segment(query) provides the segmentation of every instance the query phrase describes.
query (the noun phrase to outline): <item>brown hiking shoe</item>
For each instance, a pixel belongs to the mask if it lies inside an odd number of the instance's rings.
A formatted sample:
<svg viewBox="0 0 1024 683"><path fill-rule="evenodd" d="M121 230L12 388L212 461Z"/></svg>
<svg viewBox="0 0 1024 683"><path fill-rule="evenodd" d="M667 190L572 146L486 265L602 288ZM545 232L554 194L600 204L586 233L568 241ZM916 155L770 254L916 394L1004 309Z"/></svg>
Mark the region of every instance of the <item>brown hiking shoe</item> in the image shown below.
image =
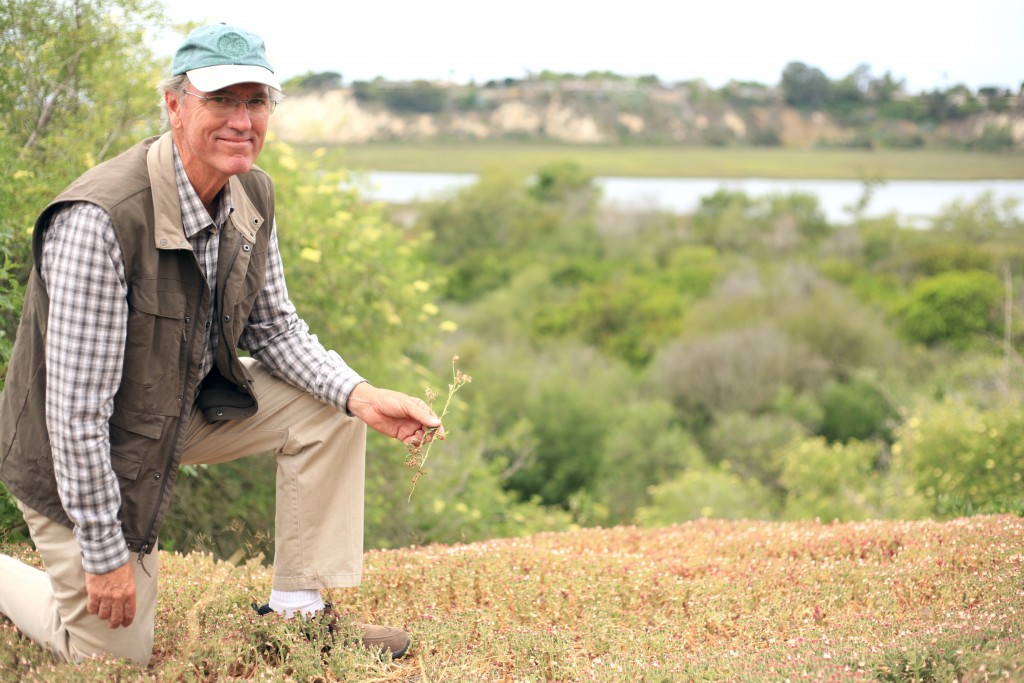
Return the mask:
<svg viewBox="0 0 1024 683"><path fill-rule="evenodd" d="M384 652L390 652L391 658L396 659L403 657L406 653L411 642L410 635L403 630L392 627L364 624L355 624L356 628L363 630L362 644L369 649Z"/></svg>
<svg viewBox="0 0 1024 683"><path fill-rule="evenodd" d="M389 651L392 659L399 659L405 655L411 642L411 638L408 633L398 628L375 625L357 623L353 626L362 632L361 641L363 646L368 649L384 653ZM339 630L338 623L338 615L330 604L326 604L324 608L314 617L327 625L329 635L333 638ZM260 605L254 601L251 606L260 616L274 612L268 604ZM329 644L326 649L330 649Z"/></svg>

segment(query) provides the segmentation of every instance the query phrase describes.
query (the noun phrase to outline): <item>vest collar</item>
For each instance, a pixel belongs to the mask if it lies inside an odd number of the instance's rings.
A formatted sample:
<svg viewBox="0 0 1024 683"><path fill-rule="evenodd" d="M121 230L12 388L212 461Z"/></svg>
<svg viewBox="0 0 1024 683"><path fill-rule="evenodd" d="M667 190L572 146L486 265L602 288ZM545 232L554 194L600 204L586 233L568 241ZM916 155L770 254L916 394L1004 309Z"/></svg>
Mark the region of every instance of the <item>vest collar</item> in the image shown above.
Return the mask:
<svg viewBox="0 0 1024 683"><path fill-rule="evenodd" d="M237 176L231 176L229 180L233 209L229 221L249 243L254 243L257 231L265 224L265 219L258 211L250 200Z"/></svg>
<svg viewBox="0 0 1024 683"><path fill-rule="evenodd" d="M147 164L153 198L155 224L153 230L156 249L192 249L184 233L174 168L172 132L167 132L154 142L147 153ZM265 218L258 212L237 177L232 176L229 181L234 210L229 221L247 241L254 242L256 233L265 222Z"/></svg>

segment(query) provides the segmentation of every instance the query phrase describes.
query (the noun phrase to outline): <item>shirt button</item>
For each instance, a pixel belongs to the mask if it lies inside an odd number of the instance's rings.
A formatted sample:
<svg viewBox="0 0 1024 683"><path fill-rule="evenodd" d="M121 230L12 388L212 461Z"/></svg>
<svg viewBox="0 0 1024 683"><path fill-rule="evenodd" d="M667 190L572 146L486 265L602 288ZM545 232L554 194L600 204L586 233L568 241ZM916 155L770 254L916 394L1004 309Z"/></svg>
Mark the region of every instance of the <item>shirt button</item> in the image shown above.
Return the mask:
<svg viewBox="0 0 1024 683"><path fill-rule="evenodd" d="M167 244L167 240L165 239L160 239L160 245L162 246L166 246Z"/></svg>
<svg viewBox="0 0 1024 683"><path fill-rule="evenodd" d="M223 315L223 320L225 323L230 322L230 315L225 315L224 317Z"/></svg>
<svg viewBox="0 0 1024 683"><path fill-rule="evenodd" d="M190 316L186 315L184 319L184 320L186 324L191 322Z"/></svg>
<svg viewBox="0 0 1024 683"><path fill-rule="evenodd" d="M154 480L160 480L161 478L161 474L159 473L155 473L153 477Z"/></svg>

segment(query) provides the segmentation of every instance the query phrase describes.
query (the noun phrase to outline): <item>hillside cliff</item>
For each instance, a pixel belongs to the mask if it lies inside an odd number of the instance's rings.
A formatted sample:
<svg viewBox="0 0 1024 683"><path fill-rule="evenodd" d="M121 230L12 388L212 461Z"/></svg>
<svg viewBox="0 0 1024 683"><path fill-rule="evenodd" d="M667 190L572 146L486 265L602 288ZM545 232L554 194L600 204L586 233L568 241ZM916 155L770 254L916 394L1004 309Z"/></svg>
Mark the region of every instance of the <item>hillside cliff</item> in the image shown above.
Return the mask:
<svg viewBox="0 0 1024 683"><path fill-rule="evenodd" d="M1024 107L1019 96L1005 97L998 109L984 107L939 121L887 115L877 107L863 107L844 117L821 111L809 111L786 105L777 91L769 88L737 88L727 92L692 87L639 87L634 84L581 82L529 83L492 87L386 84L370 95L356 87L342 87L290 95L275 116L274 127L282 139L296 143L345 144L392 141L524 139L579 144L650 144L749 145L795 147L899 147L950 146L994 151L1024 149ZM405 93L404 100L386 96Z"/></svg>

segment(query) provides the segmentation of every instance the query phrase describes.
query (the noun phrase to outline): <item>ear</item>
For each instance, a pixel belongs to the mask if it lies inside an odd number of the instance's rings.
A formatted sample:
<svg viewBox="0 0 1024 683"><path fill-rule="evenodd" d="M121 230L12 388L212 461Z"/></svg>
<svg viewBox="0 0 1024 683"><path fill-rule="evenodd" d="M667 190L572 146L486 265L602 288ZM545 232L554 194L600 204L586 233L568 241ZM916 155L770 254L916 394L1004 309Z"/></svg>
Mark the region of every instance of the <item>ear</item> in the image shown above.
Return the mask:
<svg viewBox="0 0 1024 683"><path fill-rule="evenodd" d="M180 95L174 92L164 91L165 104L168 114L168 118L172 129L176 130L181 127L182 110L182 104Z"/></svg>

